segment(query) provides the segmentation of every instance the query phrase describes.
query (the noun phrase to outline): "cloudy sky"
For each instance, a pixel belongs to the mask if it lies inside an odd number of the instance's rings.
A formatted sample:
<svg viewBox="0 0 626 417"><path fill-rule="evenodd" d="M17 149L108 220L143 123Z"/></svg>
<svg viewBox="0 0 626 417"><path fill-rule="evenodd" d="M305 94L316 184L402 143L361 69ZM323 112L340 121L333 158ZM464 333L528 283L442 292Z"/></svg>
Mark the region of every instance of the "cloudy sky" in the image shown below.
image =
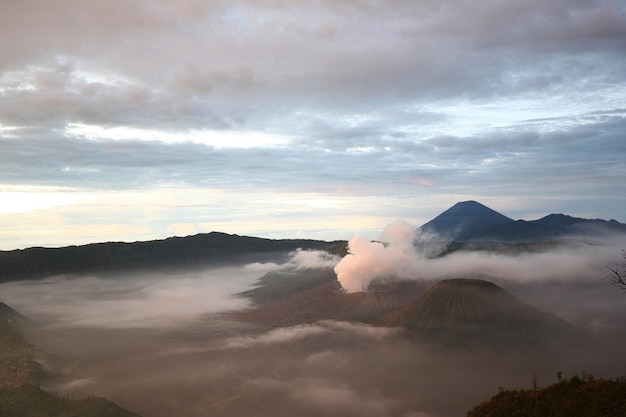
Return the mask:
<svg viewBox="0 0 626 417"><path fill-rule="evenodd" d="M475 1L353 0L147 1L129 0L0 0L0 250L39 245L53 246L109 240L133 241L213 231L272 237L350 238L353 234L375 234L398 217L418 226L458 201L475 199L513 218L535 219L551 212L626 221L626 4L621 0L479 0Z"/></svg>

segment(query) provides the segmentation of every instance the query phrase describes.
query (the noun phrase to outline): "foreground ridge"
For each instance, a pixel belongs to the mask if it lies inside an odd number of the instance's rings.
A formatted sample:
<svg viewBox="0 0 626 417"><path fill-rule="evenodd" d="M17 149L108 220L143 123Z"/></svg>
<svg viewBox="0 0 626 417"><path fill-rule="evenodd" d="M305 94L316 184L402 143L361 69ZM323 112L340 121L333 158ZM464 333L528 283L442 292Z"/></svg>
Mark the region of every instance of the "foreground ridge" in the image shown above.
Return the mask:
<svg viewBox="0 0 626 417"><path fill-rule="evenodd" d="M513 417L517 416L534 417L542 417L546 416L557 417L622 417L626 415L626 378L622 377L615 380L594 379L590 374L582 377L576 375L568 380L563 380L542 389L520 390L508 390L502 391L490 399L476 406L467 413L467 417Z"/></svg>

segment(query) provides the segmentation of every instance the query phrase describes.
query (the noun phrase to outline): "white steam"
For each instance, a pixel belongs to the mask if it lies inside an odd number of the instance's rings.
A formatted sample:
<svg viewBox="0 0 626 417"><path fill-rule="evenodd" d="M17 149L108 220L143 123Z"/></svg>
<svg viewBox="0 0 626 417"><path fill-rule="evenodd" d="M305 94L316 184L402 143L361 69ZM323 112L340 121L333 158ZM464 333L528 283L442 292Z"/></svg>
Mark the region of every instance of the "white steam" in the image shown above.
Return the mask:
<svg viewBox="0 0 626 417"><path fill-rule="evenodd" d="M425 280L434 280L463 277L487 277L525 282L541 280L552 281L596 280L604 276L607 265L614 264L620 245L613 241L607 241L605 245L582 245L558 249L550 252L530 253L512 256L483 252L456 252L441 258L430 258L424 253L417 250L413 243L417 240L414 227L404 221L396 221L388 226L380 235L381 242L367 240L358 236L348 240L349 252L335 268L339 283L348 292L357 292L366 291L372 281L378 278L389 278Z"/></svg>
<svg viewBox="0 0 626 417"><path fill-rule="evenodd" d="M290 253L291 259L282 266L287 268L304 269L332 268L336 266L340 260L338 256L330 254L324 251L316 250L306 250L298 249Z"/></svg>
<svg viewBox="0 0 626 417"><path fill-rule="evenodd" d="M371 281L376 278L393 276L400 278L410 278L414 277L417 261L415 250L413 243L415 236L415 228L403 221L397 221L387 226L380 236L380 240L386 243L376 241L372 242L357 236L350 239L348 243L349 252L335 268L338 280L344 289L349 292L366 291Z"/></svg>

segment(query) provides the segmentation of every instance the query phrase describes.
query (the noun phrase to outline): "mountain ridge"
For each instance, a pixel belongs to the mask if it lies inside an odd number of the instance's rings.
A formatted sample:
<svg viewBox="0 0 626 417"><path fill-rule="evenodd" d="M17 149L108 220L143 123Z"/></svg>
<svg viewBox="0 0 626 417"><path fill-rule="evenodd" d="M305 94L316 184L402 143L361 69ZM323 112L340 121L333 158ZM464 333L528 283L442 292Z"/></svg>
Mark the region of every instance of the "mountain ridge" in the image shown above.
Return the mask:
<svg viewBox="0 0 626 417"><path fill-rule="evenodd" d="M615 220L591 219L580 218L560 213L549 214L536 220L514 220L476 201L471 200L457 203L450 208L423 225L418 229L421 233L434 234L433 240L441 240L458 243L495 241L509 243L524 243L556 240L568 237L585 237L603 235L615 233L626 233L626 225Z"/></svg>
<svg viewBox="0 0 626 417"><path fill-rule="evenodd" d="M10 251L0 251L0 282L23 279L36 279L63 274L112 272L120 270L134 270L151 268L221 266L240 263L260 262L280 252L285 256L288 252L298 249L321 249L338 243L309 239L270 239L217 232L212 232L183 237L173 237L157 240L133 242L110 242L54 248L35 247Z"/></svg>

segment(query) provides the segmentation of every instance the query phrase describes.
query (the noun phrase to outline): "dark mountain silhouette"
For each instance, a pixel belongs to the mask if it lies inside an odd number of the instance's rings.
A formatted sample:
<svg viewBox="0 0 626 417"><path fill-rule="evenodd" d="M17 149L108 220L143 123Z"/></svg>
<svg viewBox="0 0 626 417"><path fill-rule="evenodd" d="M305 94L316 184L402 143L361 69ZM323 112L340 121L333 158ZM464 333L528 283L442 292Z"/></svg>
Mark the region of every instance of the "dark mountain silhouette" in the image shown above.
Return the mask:
<svg viewBox="0 0 626 417"><path fill-rule="evenodd" d="M541 344L561 339L582 337L581 331L572 325L552 315L529 306L500 287L490 282L476 279L452 279L439 282L404 308L380 320L379 324L392 327L405 327L421 340L446 346L473 347L487 346L492 347L514 347Z"/></svg>
<svg viewBox="0 0 626 417"><path fill-rule="evenodd" d="M616 233L626 233L626 225L613 220L589 219L578 218L562 214L551 214L540 219L532 221L519 220L509 223L484 227L480 227L465 231L457 236L456 241L487 241L491 240L511 242L524 242L554 240L560 238L594 236Z"/></svg>
<svg viewBox="0 0 626 417"><path fill-rule="evenodd" d="M177 267L213 266L262 261L281 252L285 257L288 252L298 248L309 249L320 249L328 245L335 245L339 243L304 239L286 239L278 240L241 236L215 232L184 237L173 237L161 240L128 243L112 242L55 248L36 247L20 250L0 251L0 282L23 279L34 279L61 274L88 273L140 269Z"/></svg>
<svg viewBox="0 0 626 417"><path fill-rule="evenodd" d="M456 204L419 228L419 232L434 234L433 242L442 241L447 242L450 250L467 249L498 250L491 242L514 244L549 242L563 241L574 238L581 238L619 233L626 233L626 225L613 220L591 219L578 218L563 214L551 214L537 220L529 221L511 219L475 201L464 201ZM477 246L475 242L480 242L486 246ZM521 248L508 248L514 251Z"/></svg>
<svg viewBox="0 0 626 417"><path fill-rule="evenodd" d="M468 232L474 229L499 225L513 222L515 221L476 201L466 201L457 203L427 223L420 227L420 232L435 234L445 239L453 239L460 235Z"/></svg>

